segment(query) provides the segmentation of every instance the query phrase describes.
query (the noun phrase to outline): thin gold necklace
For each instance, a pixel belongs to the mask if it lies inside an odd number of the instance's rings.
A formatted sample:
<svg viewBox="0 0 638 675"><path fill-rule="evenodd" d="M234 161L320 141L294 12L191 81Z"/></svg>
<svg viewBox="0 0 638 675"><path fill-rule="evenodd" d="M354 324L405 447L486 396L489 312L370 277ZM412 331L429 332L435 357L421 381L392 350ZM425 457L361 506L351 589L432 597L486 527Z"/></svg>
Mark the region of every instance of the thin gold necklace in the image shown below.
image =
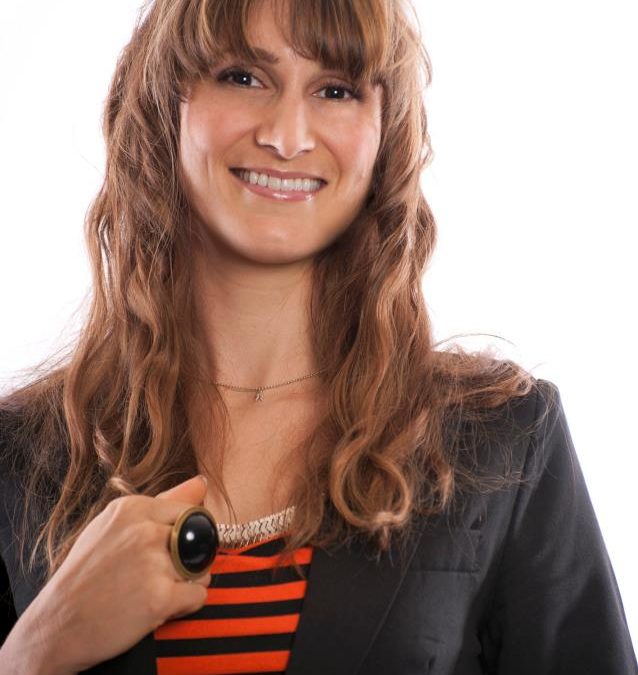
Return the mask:
<svg viewBox="0 0 638 675"><path fill-rule="evenodd" d="M226 384L218 382L212 382L213 385L218 386L237 391L246 392L255 392L255 401L259 401L264 402L263 393L265 390L277 388L313 377L320 373L328 369L324 368L306 375L273 385L266 385L255 388L245 387L241 387L234 385Z"/></svg>

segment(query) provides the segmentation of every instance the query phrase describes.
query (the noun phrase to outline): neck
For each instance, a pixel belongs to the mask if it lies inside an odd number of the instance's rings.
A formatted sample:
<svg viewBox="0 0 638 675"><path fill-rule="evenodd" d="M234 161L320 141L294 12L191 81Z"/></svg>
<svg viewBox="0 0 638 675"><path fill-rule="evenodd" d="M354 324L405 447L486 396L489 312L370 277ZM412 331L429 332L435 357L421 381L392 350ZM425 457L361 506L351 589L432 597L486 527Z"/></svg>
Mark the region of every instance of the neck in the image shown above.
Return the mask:
<svg viewBox="0 0 638 675"><path fill-rule="evenodd" d="M312 260L291 264L268 265L222 256L200 256L194 260L195 301L199 324L203 331L211 368L211 379L221 383L253 388L275 384L306 375L319 369L313 356L308 314L312 277ZM314 377L286 387L306 390L313 387ZM246 398L246 393L229 391L224 395Z"/></svg>

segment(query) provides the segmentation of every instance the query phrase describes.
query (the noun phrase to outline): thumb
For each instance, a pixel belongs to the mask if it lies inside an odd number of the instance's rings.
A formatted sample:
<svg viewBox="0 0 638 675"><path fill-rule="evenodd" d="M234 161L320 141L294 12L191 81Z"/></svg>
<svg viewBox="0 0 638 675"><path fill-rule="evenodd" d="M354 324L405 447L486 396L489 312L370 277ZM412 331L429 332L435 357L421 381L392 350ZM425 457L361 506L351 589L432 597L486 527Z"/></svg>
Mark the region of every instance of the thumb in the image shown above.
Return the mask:
<svg viewBox="0 0 638 675"><path fill-rule="evenodd" d="M206 494L207 488L207 480L205 476L199 474L179 484L168 490L159 493L156 498L180 501L197 505L202 503Z"/></svg>

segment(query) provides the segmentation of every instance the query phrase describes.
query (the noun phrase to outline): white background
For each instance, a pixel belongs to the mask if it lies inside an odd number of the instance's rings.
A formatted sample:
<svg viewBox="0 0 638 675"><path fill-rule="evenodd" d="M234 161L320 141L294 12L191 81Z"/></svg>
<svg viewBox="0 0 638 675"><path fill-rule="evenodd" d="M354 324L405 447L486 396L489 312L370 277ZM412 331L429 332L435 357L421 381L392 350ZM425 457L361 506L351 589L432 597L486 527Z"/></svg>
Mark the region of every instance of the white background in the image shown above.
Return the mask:
<svg viewBox="0 0 638 675"><path fill-rule="evenodd" d="M506 338L463 341L466 346L493 345L559 386L571 431L618 579L635 644L638 640L638 550L636 542L636 381L636 259L638 131L636 5L632 0L511 2L503 0L416 1L425 39L434 67L434 80L426 95L435 160L423 175L423 185L439 225L439 243L424 288L439 340L457 333L486 333ZM99 118L116 57L131 33L139 2L33 1L0 4L0 356L0 387L7 387L18 371L45 357L77 328L81 313L72 318L90 286L82 229L86 209L101 181L104 160Z"/></svg>

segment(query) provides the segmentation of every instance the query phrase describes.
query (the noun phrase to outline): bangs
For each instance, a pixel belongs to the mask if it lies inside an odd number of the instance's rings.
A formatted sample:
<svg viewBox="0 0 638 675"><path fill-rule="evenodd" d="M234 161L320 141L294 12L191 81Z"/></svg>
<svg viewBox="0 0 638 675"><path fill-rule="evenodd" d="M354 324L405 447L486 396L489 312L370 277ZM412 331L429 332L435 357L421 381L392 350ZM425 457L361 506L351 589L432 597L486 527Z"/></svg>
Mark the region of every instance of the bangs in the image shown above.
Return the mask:
<svg viewBox="0 0 638 675"><path fill-rule="evenodd" d="M299 56L319 62L324 68L340 70L355 83L369 82L375 84L383 82L390 65L391 52L388 1L384 0L187 0L180 3L182 9L174 12L168 33L173 44L164 46L176 56L181 70L190 78L195 78L208 70L227 53L252 62L264 57L256 53L247 36L253 14L263 2L271 2L276 19L286 41Z"/></svg>

